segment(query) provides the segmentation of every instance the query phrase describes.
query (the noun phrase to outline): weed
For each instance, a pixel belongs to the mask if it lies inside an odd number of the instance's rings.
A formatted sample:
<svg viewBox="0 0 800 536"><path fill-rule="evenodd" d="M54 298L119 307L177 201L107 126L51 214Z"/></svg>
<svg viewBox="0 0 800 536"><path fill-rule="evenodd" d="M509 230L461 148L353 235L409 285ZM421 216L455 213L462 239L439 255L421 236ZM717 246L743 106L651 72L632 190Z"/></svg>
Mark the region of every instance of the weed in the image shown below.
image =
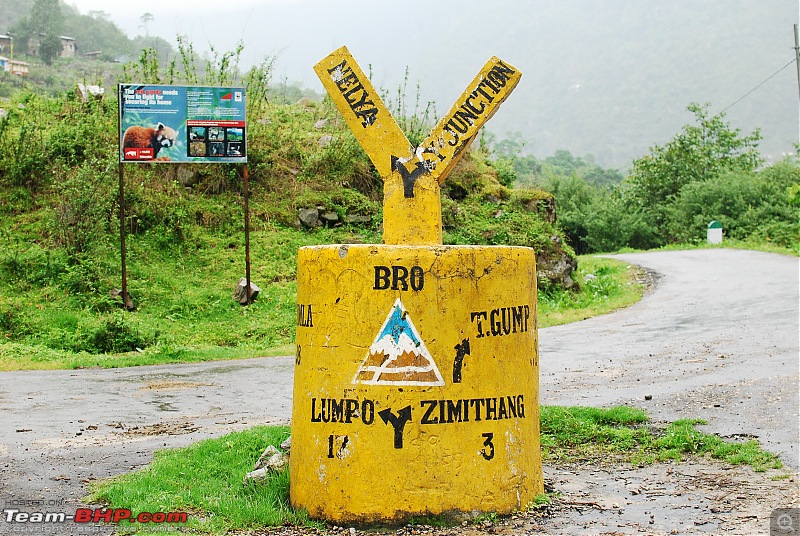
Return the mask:
<svg viewBox="0 0 800 536"><path fill-rule="evenodd" d="M125 313L119 313L106 320L92 335L89 348L97 353L121 353L128 352L143 348L149 345L150 341L141 335L136 327L129 322L126 322Z"/></svg>
<svg viewBox="0 0 800 536"><path fill-rule="evenodd" d="M687 456L707 456L733 464L751 465L755 471L763 471L768 468L781 468L782 464L777 456L762 450L756 441L741 443L726 441L718 436L697 430L694 426L705 423L699 420L689 419L675 421L662 430L647 425L649 420L644 412L635 408L621 407L606 409L578 407L543 406L540 410L541 432L541 445L545 459L569 461L592 459L598 460L607 459L611 455L638 464L669 460L681 461Z"/></svg>
<svg viewBox="0 0 800 536"><path fill-rule="evenodd" d="M396 120L398 125L404 133L413 147L418 147L427 136L434 124L436 115L435 103L431 101L426 102L423 108L422 103L420 86L417 82L413 108L409 107L408 97L409 67L406 67L403 82L397 87L394 99L388 90L380 90L382 98Z"/></svg>
<svg viewBox="0 0 800 536"><path fill-rule="evenodd" d="M474 525L493 524L497 522L498 517L496 512L487 512L476 515L472 522Z"/></svg>

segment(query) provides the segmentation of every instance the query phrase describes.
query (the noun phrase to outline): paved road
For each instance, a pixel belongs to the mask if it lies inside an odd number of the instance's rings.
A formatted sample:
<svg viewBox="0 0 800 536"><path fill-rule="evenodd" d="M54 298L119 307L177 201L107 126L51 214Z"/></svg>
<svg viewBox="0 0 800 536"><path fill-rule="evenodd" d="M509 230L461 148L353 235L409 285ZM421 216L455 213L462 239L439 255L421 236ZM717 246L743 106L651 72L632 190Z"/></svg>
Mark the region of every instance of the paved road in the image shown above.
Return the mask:
<svg viewBox="0 0 800 536"><path fill-rule="evenodd" d="M540 331L541 397L542 404L597 405L629 404L648 410L654 419L701 418L709 421L706 429L723 435L754 435L769 449L780 453L787 465L798 468L798 258L747 251L716 249L617 255L621 259L656 272L658 285L641 302L623 311L590 320ZM121 473L148 463L155 449L179 446L254 424L288 422L291 411L293 357L278 357L198 364L152 366L126 369L0 373L0 501L41 499L75 504L85 493L85 480Z"/></svg>
<svg viewBox="0 0 800 536"><path fill-rule="evenodd" d="M800 368L800 324L798 320L800 267L797 257L738 250L717 249L705 250L638 253L614 256L656 272L656 289L637 304L622 311L573 324L541 330L540 352L542 389L540 399L541 404L573 404L603 406L628 403L646 410L655 419L699 418L709 421L704 430L725 435L749 435L757 437L766 449L780 453L785 463L794 468L799 466L798 391Z"/></svg>

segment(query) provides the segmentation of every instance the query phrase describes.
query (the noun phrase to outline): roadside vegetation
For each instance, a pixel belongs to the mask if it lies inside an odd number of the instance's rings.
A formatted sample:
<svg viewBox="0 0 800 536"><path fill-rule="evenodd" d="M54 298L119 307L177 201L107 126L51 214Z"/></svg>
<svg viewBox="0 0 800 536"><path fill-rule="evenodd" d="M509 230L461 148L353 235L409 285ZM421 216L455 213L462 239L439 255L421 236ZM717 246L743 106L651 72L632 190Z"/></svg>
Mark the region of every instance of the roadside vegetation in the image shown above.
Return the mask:
<svg viewBox="0 0 800 536"><path fill-rule="evenodd" d="M541 187L554 195L558 209L559 223L572 247L578 254L616 251L627 248L640 250L673 246L705 247L707 225L712 221L719 221L723 227L726 245L800 254L800 160L797 153L768 164L758 150L760 132L745 134L729 125L723 113L712 116L708 111L710 105L693 103L687 107L694 116L694 123L687 125L672 139L662 145L654 145L647 154L633 161L626 176L615 170L604 170L595 165L591 157L576 157L563 150L543 160L524 155L524 139L510 138L499 148L511 162L519 183Z"/></svg>
<svg viewBox="0 0 800 536"><path fill-rule="evenodd" d="M179 38L177 51L168 50L169 62L153 48L140 49L138 58L123 64L102 62L90 66L53 57L50 80L29 79L2 86L0 124L0 369L111 367L221 359L293 353L297 248L328 243L381 243L382 181L330 101L290 84L272 81L272 57L246 70L238 65L243 48L198 57L191 43ZM503 139L484 131L442 185L442 201L445 244L520 245L535 248L539 278L539 327L545 327L608 312L636 301L644 290L635 269L587 254L654 247L705 247L705 227L713 218L723 224L727 245L799 253L800 164L795 155L767 166L757 149L759 133L744 135L730 128L722 115L709 117L706 106L690 105L698 124L688 125L670 141L634 162L628 176L597 166L591 156L576 157L564 149L541 161L525 153L525 141L515 134ZM128 288L137 309L126 312L116 291L121 285L116 82L136 82L156 84L245 85L248 97L248 163L250 174L251 279L262 289L254 304L242 308L230 295L245 271L242 168L234 165L129 165L125 166ZM435 107L407 94L408 76L400 88L382 93L411 140L422 138L435 121ZM44 31L33 26L48 23L51 35L59 27L109 28L100 11L85 20L69 10L61 19L40 20L14 11L19 31ZM85 98L67 78L79 72L82 82L106 86L102 98ZM303 224L298 216L303 208L327 214L327 218ZM120 41L114 50L121 54L134 44ZM35 0L40 11L50 0Z"/></svg>
<svg viewBox="0 0 800 536"><path fill-rule="evenodd" d="M289 428L261 426L196 443L188 447L156 452L153 462L144 469L94 484L89 501L115 508L128 508L135 512L189 512L189 530L216 534L285 524L316 525L305 512L292 509L289 503L289 471L274 473L263 483L243 482L244 475L251 470L265 448L270 445L277 447L291 434ZM543 461L550 464L587 463L624 463L641 465L671 460L678 461L694 457L717 459L735 465L748 465L759 471L782 468L778 456L762 451L757 441L739 442L728 441L695 429L701 421L683 420L664 425L650 422L644 411L624 406L609 408L543 406L541 410L541 438ZM543 494L529 506L533 510L553 499ZM146 531L147 526L130 525L131 530ZM480 519L495 519L497 514L487 513Z"/></svg>
<svg viewBox="0 0 800 536"><path fill-rule="evenodd" d="M105 63L80 66L81 81L106 86L106 97L84 99L62 72L75 72L68 60L53 58L51 76L25 81L0 78L0 302L0 369L111 367L292 354L296 316L296 257L299 246L331 243L380 243L382 181L330 102L289 84L272 81L272 57L245 71L238 65L242 48L198 59L191 44L181 40L169 63L148 47L124 65ZM599 252L666 247L704 247L706 224L718 219L726 232L726 243L785 253L800 253L800 162L795 155L768 165L757 151L758 132L746 136L730 128L722 115L709 117L706 106L691 104L696 122L633 163L628 175L596 166L591 156L576 157L564 150L541 160L527 154L519 136L498 139L485 131L442 185L445 244L518 244L535 248L539 265L539 328L575 321L630 305L644 293L646 277L627 264L591 255ZM245 86L248 100L252 280L262 289L255 303L243 308L230 295L245 270L242 170L234 165L130 165L125 168L128 282L137 309L127 312L114 291L120 284L117 103L112 88L117 82ZM288 523L310 524L306 515L289 508L287 472L262 485L241 483L266 445L278 445L289 433L288 427L259 427L157 454L149 467L95 486L92 500L136 511L189 511L191 529L212 533ZM543 407L541 413L543 456L550 464L614 461L641 464L703 456L762 470L781 467L776 457L761 450L756 442L735 443L696 430L697 420L653 424L641 410ZM409 104L405 86L384 95L410 139L420 139L434 121L431 105ZM300 209L315 209L329 217L307 225L298 218ZM92 28L94 23L68 15L62 27ZM20 18L18 31L38 31L33 18ZM90 18L107 26L100 12ZM58 20L46 31L56 36Z"/></svg>
<svg viewBox="0 0 800 536"><path fill-rule="evenodd" d="M120 287L117 105L114 96L84 99L75 89L54 96L28 88L14 94L0 123L0 369L112 367L293 353L297 248L323 243L381 243L382 181L328 99L314 101L271 81L271 57L246 72L239 69L240 48L199 60L190 44L179 40L179 53L165 66L153 50L145 50L137 61L121 66L120 80L150 83L244 84L248 95L251 238L251 278L262 290L254 304L244 308L231 298L232 289L245 272L242 168L232 165L129 165L125 167L128 288L137 310L125 311L114 291ZM610 310L634 301L640 289L607 261L589 261L577 272L577 260L557 223L552 195L540 189L515 187L515 177L505 161L496 157L487 143L477 143L450 175L443 188L445 242L449 244L502 244L532 246L537 251L544 326L566 321L557 317L565 309L579 309L572 319ZM388 98L396 114L412 114L400 121L413 137L430 127L430 109L408 104L404 87ZM308 226L299 222L300 209L314 209L334 215ZM579 279L597 271L585 286Z"/></svg>

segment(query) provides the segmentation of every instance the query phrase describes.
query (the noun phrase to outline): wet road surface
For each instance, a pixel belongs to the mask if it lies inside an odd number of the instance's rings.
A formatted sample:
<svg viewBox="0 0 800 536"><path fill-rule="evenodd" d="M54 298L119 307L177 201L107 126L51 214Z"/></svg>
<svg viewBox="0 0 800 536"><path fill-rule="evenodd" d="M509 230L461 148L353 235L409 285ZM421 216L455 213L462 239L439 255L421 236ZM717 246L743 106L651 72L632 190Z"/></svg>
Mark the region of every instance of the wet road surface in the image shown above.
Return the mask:
<svg viewBox="0 0 800 536"><path fill-rule="evenodd" d="M741 250L715 249L627 254L615 257L655 272L657 286L638 303L623 311L573 324L540 330L541 404L608 406L626 404L646 409L655 421L697 417L709 422L703 429L726 436L756 437L766 449L779 453L789 468L798 468L798 372L800 368L798 342L798 258ZM85 494L87 481L122 473L149 463L155 449L180 446L258 424L288 422L291 414L293 356L235 361L98 370L2 372L0 376L0 501L41 499L75 505Z"/></svg>

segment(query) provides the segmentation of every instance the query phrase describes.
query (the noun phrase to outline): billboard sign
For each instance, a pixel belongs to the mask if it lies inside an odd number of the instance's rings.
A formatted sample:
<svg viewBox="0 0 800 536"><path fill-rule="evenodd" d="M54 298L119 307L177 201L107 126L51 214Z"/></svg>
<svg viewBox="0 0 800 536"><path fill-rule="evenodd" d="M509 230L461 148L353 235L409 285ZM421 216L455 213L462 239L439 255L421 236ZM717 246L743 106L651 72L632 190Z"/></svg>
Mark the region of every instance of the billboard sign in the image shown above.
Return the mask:
<svg viewBox="0 0 800 536"><path fill-rule="evenodd" d="M121 162L211 163L216 162L247 163L245 96L244 87L224 87L120 84L118 88L120 123L119 142Z"/></svg>

